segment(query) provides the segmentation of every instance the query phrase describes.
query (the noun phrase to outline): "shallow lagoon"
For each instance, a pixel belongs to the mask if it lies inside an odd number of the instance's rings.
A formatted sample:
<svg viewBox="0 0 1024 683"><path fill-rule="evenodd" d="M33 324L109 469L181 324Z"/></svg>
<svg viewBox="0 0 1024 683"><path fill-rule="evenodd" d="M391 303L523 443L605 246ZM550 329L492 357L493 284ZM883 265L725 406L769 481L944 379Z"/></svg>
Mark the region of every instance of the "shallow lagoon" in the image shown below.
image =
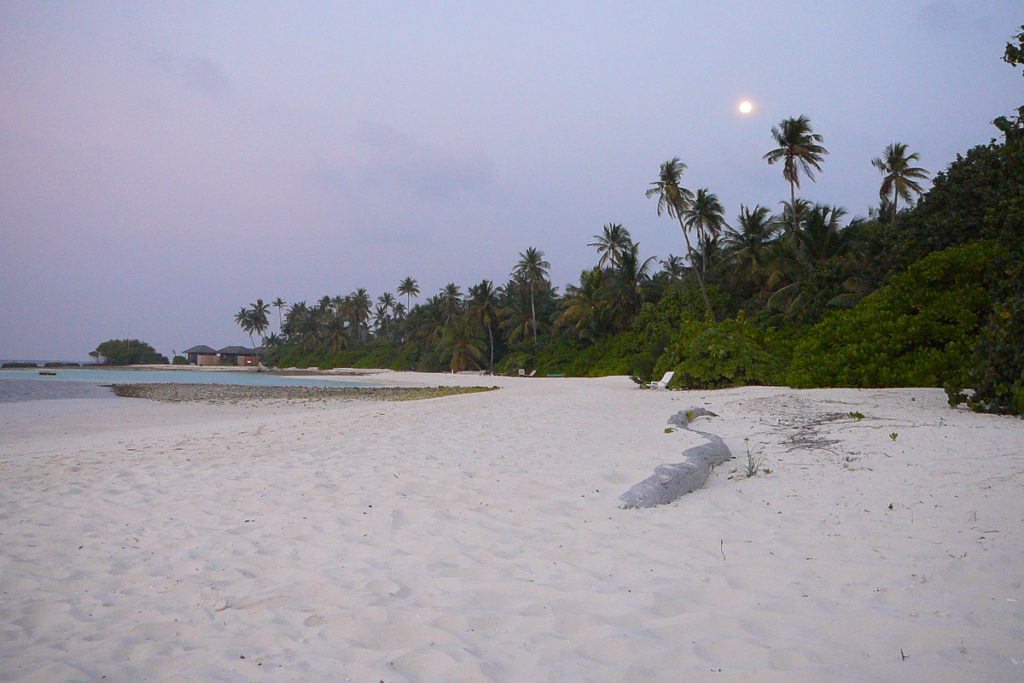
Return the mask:
<svg viewBox="0 0 1024 683"><path fill-rule="evenodd" d="M147 383L223 384L249 386L338 386L372 386L364 382L313 377L293 377L264 372L184 369L166 370L142 369L58 369L48 369L56 375L39 375L39 369L14 369L0 370L0 402L62 398L77 398L108 397L112 394L103 385ZM83 385L94 385L87 389Z"/></svg>

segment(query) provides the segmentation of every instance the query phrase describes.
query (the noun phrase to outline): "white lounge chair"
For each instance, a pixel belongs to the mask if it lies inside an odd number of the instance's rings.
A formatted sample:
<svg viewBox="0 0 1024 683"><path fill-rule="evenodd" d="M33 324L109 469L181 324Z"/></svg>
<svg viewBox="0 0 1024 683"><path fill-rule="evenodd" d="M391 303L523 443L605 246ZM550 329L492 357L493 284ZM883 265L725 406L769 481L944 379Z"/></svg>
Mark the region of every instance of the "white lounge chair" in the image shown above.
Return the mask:
<svg viewBox="0 0 1024 683"><path fill-rule="evenodd" d="M667 371L664 375L660 381L654 381L650 382L647 386L648 388L661 390L665 389L674 376L674 371Z"/></svg>

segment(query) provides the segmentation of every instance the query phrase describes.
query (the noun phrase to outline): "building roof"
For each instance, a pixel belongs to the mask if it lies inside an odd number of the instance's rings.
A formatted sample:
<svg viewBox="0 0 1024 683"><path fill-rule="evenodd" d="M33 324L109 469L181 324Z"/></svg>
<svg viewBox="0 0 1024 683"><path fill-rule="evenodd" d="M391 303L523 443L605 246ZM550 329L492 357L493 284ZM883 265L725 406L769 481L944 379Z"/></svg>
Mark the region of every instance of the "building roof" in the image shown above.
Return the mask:
<svg viewBox="0 0 1024 683"><path fill-rule="evenodd" d="M204 345L197 345L185 350L183 353L206 354L215 354L218 352L216 350L208 346Z"/></svg>
<svg viewBox="0 0 1024 683"><path fill-rule="evenodd" d="M239 346L227 346L218 351L216 353L234 355L258 355L258 351L250 348Z"/></svg>

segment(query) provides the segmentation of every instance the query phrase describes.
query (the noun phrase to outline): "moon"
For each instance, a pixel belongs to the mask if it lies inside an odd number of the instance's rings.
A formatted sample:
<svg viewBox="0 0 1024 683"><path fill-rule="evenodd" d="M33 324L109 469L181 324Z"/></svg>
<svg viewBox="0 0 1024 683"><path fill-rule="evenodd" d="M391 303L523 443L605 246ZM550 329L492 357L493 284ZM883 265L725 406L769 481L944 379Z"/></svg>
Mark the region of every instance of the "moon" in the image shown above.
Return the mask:
<svg viewBox="0 0 1024 683"><path fill-rule="evenodd" d="M748 100L742 100L738 106L739 112L743 114L748 114L752 112L753 107L752 103Z"/></svg>

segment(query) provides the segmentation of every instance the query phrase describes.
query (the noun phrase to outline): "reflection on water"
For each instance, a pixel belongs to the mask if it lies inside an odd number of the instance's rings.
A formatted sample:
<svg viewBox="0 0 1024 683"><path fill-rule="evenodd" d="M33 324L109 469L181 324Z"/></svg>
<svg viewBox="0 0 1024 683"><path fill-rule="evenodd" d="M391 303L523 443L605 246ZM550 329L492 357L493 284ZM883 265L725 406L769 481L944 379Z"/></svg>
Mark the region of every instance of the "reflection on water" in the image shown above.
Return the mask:
<svg viewBox="0 0 1024 683"><path fill-rule="evenodd" d="M54 399L100 398L115 398L113 391L108 387L86 382L74 382L54 380L46 381L36 381L28 379L0 379L0 403L9 402Z"/></svg>

